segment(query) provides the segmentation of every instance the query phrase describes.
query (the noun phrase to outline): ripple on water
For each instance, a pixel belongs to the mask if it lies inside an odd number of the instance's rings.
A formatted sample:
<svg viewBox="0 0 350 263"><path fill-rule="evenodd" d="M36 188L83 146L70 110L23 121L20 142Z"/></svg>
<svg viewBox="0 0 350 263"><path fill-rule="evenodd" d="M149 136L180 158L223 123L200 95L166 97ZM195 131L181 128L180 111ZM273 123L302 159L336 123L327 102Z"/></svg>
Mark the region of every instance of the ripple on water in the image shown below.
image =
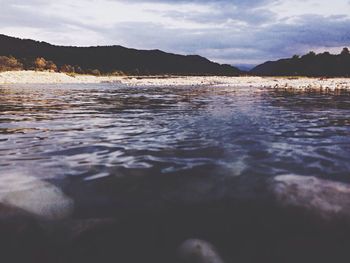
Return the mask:
<svg viewBox="0 0 350 263"><path fill-rule="evenodd" d="M27 170L31 176L60 178L72 176L91 182L102 180L108 177L132 173L159 175L193 173L203 176L215 173L228 176L253 175L273 176L287 173L347 179L349 175L350 165L348 161L350 154L350 95L290 93L269 90L240 88L182 87L127 87L111 84L92 85L69 85L12 87L0 87L0 172L4 169L14 172L20 167Z"/></svg>

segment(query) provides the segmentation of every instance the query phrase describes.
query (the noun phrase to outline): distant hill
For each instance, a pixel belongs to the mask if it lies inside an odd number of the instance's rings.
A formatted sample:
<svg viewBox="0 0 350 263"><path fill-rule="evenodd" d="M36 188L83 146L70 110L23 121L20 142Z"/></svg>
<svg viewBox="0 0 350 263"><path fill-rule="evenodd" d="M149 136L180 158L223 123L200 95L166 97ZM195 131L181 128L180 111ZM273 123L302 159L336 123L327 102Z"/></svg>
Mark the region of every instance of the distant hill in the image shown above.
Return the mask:
<svg viewBox="0 0 350 263"><path fill-rule="evenodd" d="M223 75L234 76L239 74L240 70L229 65L222 65L210 61L203 57L195 55L186 56L167 53L159 50L141 50L131 49L120 46L75 47L63 46L57 46L44 42L40 42L32 40L27 40L6 36L0 34L0 56L4 56L6 61L10 60L14 58L18 60L16 65L22 65L26 70L32 67L44 65L43 68L48 69L54 69L73 72L73 71L84 72L99 72L104 73L123 72L129 74L147 74L151 75L160 74L191 75ZM10 61L12 64L3 68L17 68L13 65L14 61ZM49 67L45 67L45 61L51 62ZM38 58L45 58L41 60L34 61Z"/></svg>
<svg viewBox="0 0 350 263"><path fill-rule="evenodd" d="M350 53L348 48L344 48L341 54L335 55L326 52L319 54L312 52L300 57L298 56L293 56L292 58L266 62L252 69L250 73L254 75L269 76L310 76L318 77L322 76L329 77L350 77Z"/></svg>
<svg viewBox="0 0 350 263"><path fill-rule="evenodd" d="M246 74L248 72L255 67L256 67L256 64L235 64L234 66L241 70L242 72Z"/></svg>

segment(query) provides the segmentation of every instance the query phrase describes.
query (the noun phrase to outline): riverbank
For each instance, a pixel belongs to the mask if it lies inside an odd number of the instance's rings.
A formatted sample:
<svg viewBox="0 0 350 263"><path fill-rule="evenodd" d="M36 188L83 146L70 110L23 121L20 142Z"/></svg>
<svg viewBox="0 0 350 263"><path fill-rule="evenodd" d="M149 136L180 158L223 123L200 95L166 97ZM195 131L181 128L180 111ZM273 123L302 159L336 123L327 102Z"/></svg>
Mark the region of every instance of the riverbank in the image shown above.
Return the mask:
<svg viewBox="0 0 350 263"><path fill-rule="evenodd" d="M0 72L0 85L11 84L44 84L75 83L79 84L90 83L117 82L125 85L136 86L196 86L200 85L207 86L207 85L214 86L228 87L243 86L261 88L270 88L295 89L306 90L310 89L315 90L350 90L350 78L333 78L327 79L299 77L253 77L249 76L235 77L207 76L186 76L152 77L112 76L70 75L63 73L28 71L13 71L9 72Z"/></svg>

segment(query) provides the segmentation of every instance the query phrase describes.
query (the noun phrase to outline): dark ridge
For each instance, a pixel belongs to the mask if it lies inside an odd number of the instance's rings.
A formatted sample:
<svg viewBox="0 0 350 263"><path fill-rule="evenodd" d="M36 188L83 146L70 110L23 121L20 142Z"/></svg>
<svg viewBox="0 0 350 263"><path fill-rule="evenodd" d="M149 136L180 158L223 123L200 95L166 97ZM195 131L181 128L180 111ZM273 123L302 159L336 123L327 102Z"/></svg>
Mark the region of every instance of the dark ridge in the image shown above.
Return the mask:
<svg viewBox="0 0 350 263"><path fill-rule="evenodd" d="M321 77L321 76L328 77L350 77L350 53L348 48L344 48L340 54L334 55L327 52L319 54L312 52L300 57L296 55L291 58L278 60L279 61L269 61L257 66L249 72L254 75L269 76L298 76Z"/></svg>
<svg viewBox="0 0 350 263"><path fill-rule="evenodd" d="M212 62L205 58L200 56L194 55L185 56L168 53L158 50L139 50L127 48L120 46L72 47L74 46L56 46L45 42L41 42L32 40L15 38L0 34L0 56L12 56L19 60L25 67L37 58L41 57L56 64L59 69L65 65L79 66L83 71L98 70L102 73L110 73L119 71L130 74L141 74L152 75L163 74L186 75L223 75L234 76L240 74L240 69L227 65L223 65Z"/></svg>

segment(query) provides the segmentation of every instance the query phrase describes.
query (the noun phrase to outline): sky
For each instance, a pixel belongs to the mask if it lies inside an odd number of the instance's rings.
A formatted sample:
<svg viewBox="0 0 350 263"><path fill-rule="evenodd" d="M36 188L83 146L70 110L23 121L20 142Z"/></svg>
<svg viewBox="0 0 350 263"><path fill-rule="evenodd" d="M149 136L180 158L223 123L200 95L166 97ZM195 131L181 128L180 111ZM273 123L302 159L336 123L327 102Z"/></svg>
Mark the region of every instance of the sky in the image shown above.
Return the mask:
<svg viewBox="0 0 350 263"><path fill-rule="evenodd" d="M131 0L28 0L0 0L0 34L45 41L53 44L82 46L101 45L121 45L132 48L145 49L159 49L169 52L183 54L198 54L217 62L235 65L255 65L263 62L305 53L309 51L338 53L345 46L350 47L350 0L242 0Z"/></svg>

